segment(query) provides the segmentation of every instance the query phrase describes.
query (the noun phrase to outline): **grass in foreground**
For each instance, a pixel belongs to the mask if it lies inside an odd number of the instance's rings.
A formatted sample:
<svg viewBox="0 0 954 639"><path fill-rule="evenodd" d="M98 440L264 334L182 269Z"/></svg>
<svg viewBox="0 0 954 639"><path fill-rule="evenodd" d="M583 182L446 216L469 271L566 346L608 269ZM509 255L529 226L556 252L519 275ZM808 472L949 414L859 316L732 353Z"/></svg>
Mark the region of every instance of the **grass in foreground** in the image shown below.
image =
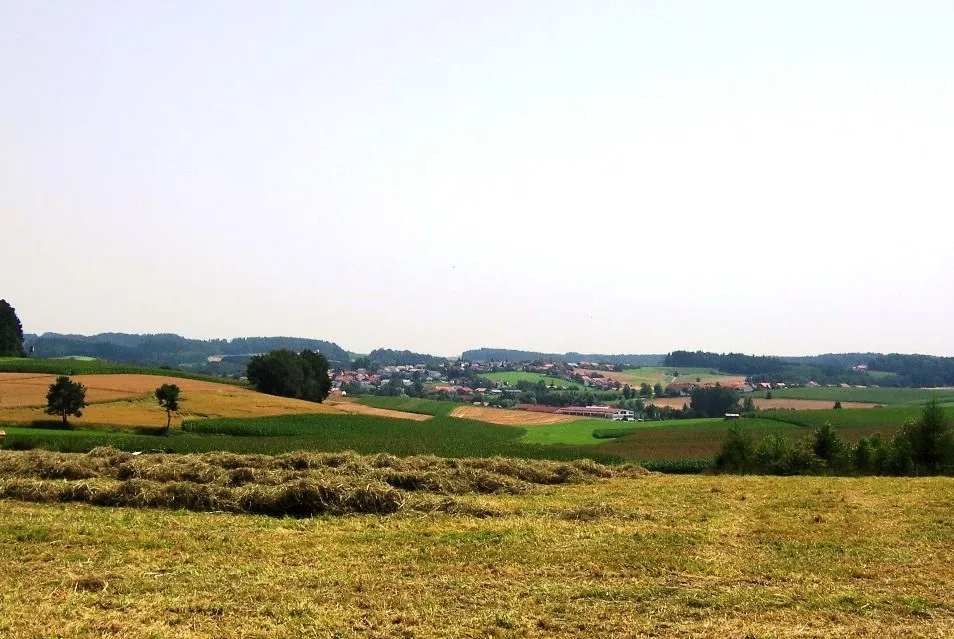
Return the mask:
<svg viewBox="0 0 954 639"><path fill-rule="evenodd" d="M483 518L442 512L285 519L260 516L0 501L0 635L14 639L30 637L285 637L727 637L945 638L954 635L954 571L952 567L954 482L949 479L696 477L657 476L543 488L526 494L462 496L472 507L497 513Z"/></svg>

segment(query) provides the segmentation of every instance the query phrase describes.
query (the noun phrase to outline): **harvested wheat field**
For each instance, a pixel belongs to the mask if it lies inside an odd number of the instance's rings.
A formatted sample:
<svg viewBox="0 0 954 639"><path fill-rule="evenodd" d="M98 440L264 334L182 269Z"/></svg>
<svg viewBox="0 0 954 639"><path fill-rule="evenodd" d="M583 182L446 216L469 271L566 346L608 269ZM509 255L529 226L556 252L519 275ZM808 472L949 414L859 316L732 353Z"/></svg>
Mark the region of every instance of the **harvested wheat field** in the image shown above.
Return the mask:
<svg viewBox="0 0 954 639"><path fill-rule="evenodd" d="M833 408L833 402L825 400L797 399L768 399L752 397L753 401L759 410L776 409L819 410ZM689 405L692 400L688 397L677 397L673 398L656 398L645 402L660 407L669 407L679 410L685 405ZM842 407L846 409L853 408L871 408L877 405L873 403L853 402L842 402Z"/></svg>
<svg viewBox="0 0 954 639"><path fill-rule="evenodd" d="M427 419L427 416L373 408L336 400L327 400L322 404L260 393L250 389L211 382L149 375L119 374L115 375L78 375L70 378L87 386L87 401L91 403L80 418L71 417L70 422L77 424L103 424L137 426L165 426L167 415L152 397L155 389L165 383L176 384L181 388L180 410L173 418L173 425L179 427L183 420L222 417L258 417L291 414L330 413L361 413L416 420ZM47 389L56 376L14 374L0 374L0 422L23 423L50 418L43 411Z"/></svg>
<svg viewBox="0 0 954 639"><path fill-rule="evenodd" d="M468 405L455 407L449 414L453 417L476 420L494 424L519 426L528 425L545 425L578 420L578 417L548 413L505 409Z"/></svg>
<svg viewBox="0 0 954 639"><path fill-rule="evenodd" d="M0 635L13 639L48 637L218 637L494 637L829 638L946 638L954 636L954 529L951 525L954 484L951 479L666 476L598 477L560 485L533 484L508 473L506 465L474 467L435 460L393 465L388 456L328 461L338 480L309 465L290 485L315 484L284 491L272 481L303 467L300 459L251 461L220 454L163 460L122 457L84 462L43 458L44 472L74 472L87 479L46 480L23 477L3 480L7 497L96 500L109 506L0 498ZM234 513L169 510L164 506L219 510L220 499L269 513L273 507L317 503L381 514L287 518ZM437 466L454 494L443 497L426 483ZM500 488L481 493L473 470L495 477ZM387 481L412 483L419 476L423 487L401 496ZM356 480L331 465L373 475ZM5 474L19 475L16 459Z"/></svg>

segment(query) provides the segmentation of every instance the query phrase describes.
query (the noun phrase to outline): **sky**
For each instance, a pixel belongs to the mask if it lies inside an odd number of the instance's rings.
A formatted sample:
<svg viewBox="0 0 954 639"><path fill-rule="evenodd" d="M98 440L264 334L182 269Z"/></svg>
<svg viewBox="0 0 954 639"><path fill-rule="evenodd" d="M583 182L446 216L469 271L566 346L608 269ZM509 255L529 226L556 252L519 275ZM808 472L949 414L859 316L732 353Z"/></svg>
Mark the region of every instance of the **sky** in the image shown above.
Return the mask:
<svg viewBox="0 0 954 639"><path fill-rule="evenodd" d="M5 0L0 7L0 292L15 308L27 333L170 332L198 338L280 335L325 338L357 353L386 346L451 356L480 345L556 352L657 353L680 349L786 355L866 351L954 355L954 271L951 250L954 203L954 2L945 1L734 2L625 1L348 2L44 2Z"/></svg>

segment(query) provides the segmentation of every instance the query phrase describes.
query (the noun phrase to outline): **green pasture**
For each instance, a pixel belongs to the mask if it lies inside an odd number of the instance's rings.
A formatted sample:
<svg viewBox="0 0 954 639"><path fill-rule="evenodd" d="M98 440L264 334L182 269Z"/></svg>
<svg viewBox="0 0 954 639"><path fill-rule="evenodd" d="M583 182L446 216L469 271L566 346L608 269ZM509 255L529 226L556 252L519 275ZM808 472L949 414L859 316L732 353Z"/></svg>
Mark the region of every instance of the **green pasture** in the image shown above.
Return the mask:
<svg viewBox="0 0 954 639"><path fill-rule="evenodd" d="M907 422L912 422L918 419L922 411L921 405L894 405L871 408L853 409L803 410L773 410L761 411L757 413L760 418L783 422L810 428L817 428L828 422L842 430L861 428L868 429L882 429L883 434L891 434ZM946 411L950 418L954 420L954 407L946 407Z"/></svg>
<svg viewBox="0 0 954 639"><path fill-rule="evenodd" d="M556 388L577 389L583 388L583 386L577 383L552 377L539 373L534 372L512 371L506 371L502 372L482 374L479 377L495 381L501 382L509 386L516 386L518 382L522 381L536 384L541 381L550 386L555 386Z"/></svg>
<svg viewBox="0 0 954 639"><path fill-rule="evenodd" d="M888 405L893 404L923 404L936 396L938 401L942 403L954 402L954 388L937 389L872 387L858 388L826 387L806 388L772 389L773 398L805 399L835 401L842 401L863 402Z"/></svg>

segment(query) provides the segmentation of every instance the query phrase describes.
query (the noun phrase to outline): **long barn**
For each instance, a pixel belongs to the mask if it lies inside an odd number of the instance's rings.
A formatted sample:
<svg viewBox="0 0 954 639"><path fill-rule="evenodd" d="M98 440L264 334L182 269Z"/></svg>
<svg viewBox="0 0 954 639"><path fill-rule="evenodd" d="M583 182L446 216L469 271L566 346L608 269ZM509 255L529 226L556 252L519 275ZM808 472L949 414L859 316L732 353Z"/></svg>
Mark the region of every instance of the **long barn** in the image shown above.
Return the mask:
<svg viewBox="0 0 954 639"><path fill-rule="evenodd" d="M577 407L564 407L557 410L557 414L606 419L617 421L633 421L635 416L633 411L611 407L599 406L593 406Z"/></svg>

